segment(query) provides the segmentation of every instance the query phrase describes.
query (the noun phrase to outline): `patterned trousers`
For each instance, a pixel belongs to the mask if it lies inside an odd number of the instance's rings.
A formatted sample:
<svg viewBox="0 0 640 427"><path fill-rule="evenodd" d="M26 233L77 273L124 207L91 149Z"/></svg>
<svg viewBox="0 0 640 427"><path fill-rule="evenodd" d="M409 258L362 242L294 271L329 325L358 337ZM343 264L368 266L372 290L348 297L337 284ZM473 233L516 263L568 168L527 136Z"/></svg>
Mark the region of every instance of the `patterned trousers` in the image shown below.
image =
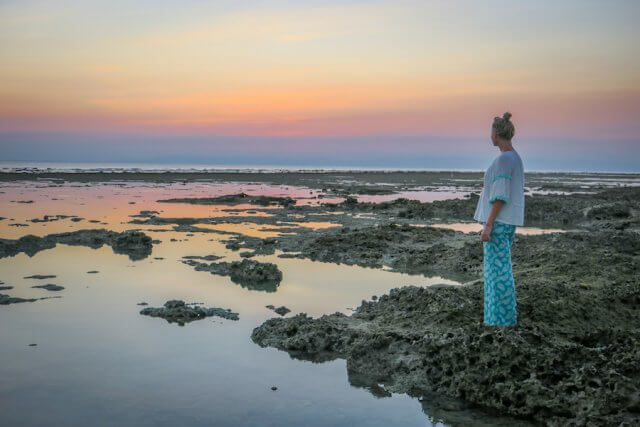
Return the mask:
<svg viewBox="0 0 640 427"><path fill-rule="evenodd" d="M483 242L484 260L483 266L484 278L484 324L494 326L514 326L517 322L516 293L511 260L511 248L515 234L515 225L494 222L490 237L491 241Z"/></svg>

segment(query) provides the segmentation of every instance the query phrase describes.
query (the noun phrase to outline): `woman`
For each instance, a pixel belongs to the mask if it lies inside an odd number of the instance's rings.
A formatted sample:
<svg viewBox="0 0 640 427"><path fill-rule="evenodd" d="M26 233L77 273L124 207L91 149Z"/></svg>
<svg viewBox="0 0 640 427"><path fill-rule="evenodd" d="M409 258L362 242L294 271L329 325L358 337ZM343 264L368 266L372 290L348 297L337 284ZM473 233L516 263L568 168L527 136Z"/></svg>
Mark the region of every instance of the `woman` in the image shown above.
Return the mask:
<svg viewBox="0 0 640 427"><path fill-rule="evenodd" d="M522 226L524 221L524 174L522 160L511 144L515 131L514 124L510 121L511 113L507 112L501 117L494 117L491 138L493 145L498 147L502 153L491 163L484 176L484 186L473 218L484 225L481 235L484 253L484 324L494 326L515 326L517 322L516 295L511 259L511 247L514 239L516 226Z"/></svg>

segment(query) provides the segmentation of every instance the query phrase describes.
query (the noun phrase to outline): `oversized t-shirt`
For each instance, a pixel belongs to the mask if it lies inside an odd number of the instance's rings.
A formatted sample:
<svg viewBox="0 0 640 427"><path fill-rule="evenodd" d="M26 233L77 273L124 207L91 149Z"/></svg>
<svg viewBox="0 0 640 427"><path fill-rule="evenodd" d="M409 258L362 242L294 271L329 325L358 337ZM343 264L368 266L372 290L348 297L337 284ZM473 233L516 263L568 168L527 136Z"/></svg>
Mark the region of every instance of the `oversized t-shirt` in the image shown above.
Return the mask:
<svg viewBox="0 0 640 427"><path fill-rule="evenodd" d="M522 161L518 153L514 150L503 152L494 160L485 173L483 189L478 202L474 216L475 220L481 223L486 223L494 200L501 200L505 203L494 221L520 226L524 225L524 170Z"/></svg>

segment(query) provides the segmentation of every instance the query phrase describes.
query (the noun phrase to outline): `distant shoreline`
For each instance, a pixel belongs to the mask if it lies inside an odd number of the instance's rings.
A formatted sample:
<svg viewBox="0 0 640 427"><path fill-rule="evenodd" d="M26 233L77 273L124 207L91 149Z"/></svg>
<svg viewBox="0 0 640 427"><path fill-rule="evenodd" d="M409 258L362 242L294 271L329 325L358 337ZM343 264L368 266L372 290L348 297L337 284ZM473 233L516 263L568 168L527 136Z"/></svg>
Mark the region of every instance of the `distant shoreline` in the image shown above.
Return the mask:
<svg viewBox="0 0 640 427"><path fill-rule="evenodd" d="M428 168L379 167L337 166L316 166L256 165L176 164L134 163L101 163L81 162L77 163L51 162L36 162L0 161L0 174L48 174L52 173L63 174L93 173L114 174L136 173L141 174L173 173L177 174L228 173L359 173L484 173L484 169ZM614 171L564 170L541 170L527 169L525 173L546 174L604 175L627 176L640 175L640 171Z"/></svg>
<svg viewBox="0 0 640 427"><path fill-rule="evenodd" d="M27 167L5 168L0 167L0 175L10 175L14 174L27 175L45 175L58 174L62 175L85 174L99 174L106 175L115 174L119 175L136 174L323 174L346 173L358 174L383 173L416 173L435 174L444 173L465 174L484 173L484 170L474 169L412 169L392 168L388 169L326 168L297 168L293 169L281 168L151 168L147 169L141 168L35 168ZM640 172L598 171L560 171L526 170L527 174L566 175L598 175L623 176L627 177L634 176L640 176Z"/></svg>

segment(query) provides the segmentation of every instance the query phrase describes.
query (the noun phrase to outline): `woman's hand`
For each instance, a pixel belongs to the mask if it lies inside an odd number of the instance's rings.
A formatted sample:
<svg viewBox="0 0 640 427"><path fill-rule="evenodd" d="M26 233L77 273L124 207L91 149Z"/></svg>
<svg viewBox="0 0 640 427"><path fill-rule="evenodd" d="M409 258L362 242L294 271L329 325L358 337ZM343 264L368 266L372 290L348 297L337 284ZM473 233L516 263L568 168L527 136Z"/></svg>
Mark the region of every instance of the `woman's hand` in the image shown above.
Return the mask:
<svg viewBox="0 0 640 427"><path fill-rule="evenodd" d="M483 242L487 242L491 240L491 237L490 237L492 229L492 225L488 224L486 224L483 228L483 229L481 233L481 241Z"/></svg>

